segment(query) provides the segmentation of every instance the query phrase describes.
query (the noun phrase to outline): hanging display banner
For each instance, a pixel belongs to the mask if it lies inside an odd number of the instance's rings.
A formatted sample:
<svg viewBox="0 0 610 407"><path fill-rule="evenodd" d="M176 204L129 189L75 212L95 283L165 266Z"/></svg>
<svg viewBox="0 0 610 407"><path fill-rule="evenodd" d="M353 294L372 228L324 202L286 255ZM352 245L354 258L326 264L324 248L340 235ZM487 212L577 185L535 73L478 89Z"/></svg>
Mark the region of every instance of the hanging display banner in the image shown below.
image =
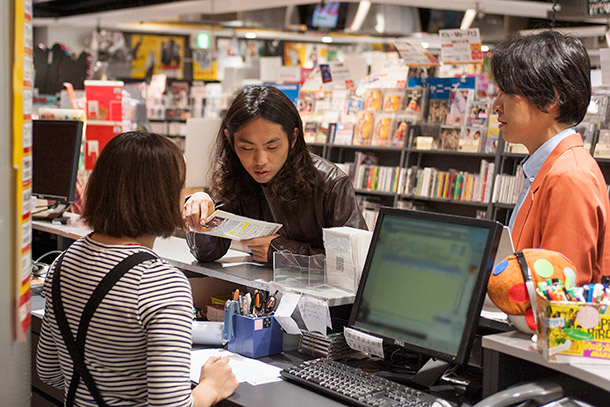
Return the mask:
<svg viewBox="0 0 610 407"><path fill-rule="evenodd" d="M440 66L439 61L429 52L424 49L421 45L412 43L408 41L395 41L394 45L402 60L403 59L406 65L410 67L435 66Z"/></svg>
<svg viewBox="0 0 610 407"><path fill-rule="evenodd" d="M32 145L33 75L33 49L32 0L17 0L15 4L14 45L14 56L12 77L13 83L13 127L12 131L13 163L14 176L15 181L12 198L15 203L13 217L14 226L12 239L14 243L12 263L13 289L13 338L18 341L24 341L31 322L30 310L30 279L32 267L31 254L32 231L31 226Z"/></svg>
<svg viewBox="0 0 610 407"><path fill-rule="evenodd" d="M466 30L454 29L439 30L439 34L441 39L441 54L443 64L460 64L483 63L483 54L481 48L481 41L478 27Z"/></svg>

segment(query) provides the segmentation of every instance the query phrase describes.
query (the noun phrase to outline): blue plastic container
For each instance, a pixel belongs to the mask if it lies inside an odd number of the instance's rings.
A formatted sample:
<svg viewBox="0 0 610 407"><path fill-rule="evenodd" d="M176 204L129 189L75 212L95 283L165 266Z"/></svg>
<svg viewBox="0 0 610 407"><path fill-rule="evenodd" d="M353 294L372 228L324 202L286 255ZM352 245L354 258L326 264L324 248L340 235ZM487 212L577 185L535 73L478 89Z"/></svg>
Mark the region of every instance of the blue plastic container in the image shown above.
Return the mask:
<svg viewBox="0 0 610 407"><path fill-rule="evenodd" d="M228 350L242 355L247 357L258 358L281 353L283 349L283 333L279 324L273 316L265 316L256 318L235 314L233 318L234 337L228 343Z"/></svg>

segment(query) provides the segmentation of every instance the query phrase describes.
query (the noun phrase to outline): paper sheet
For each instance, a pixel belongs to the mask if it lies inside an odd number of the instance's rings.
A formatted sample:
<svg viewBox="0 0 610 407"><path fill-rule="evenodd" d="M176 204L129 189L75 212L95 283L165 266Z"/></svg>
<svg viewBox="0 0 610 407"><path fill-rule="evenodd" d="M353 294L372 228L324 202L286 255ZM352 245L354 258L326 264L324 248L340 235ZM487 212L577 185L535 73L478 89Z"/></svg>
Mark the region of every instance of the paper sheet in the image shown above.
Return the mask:
<svg viewBox="0 0 610 407"><path fill-rule="evenodd" d="M283 226L280 224L253 219L237 215L221 210L216 210L206 219L206 223L202 225L205 229L204 234L232 239L241 240L250 239L258 237L267 236L275 233Z"/></svg>
<svg viewBox="0 0 610 407"><path fill-rule="evenodd" d="M302 317L306 327L310 331L317 332L323 335L326 335L326 328L328 325L332 330L332 325L330 319L330 313L328 303L322 300L307 296L302 296L298 304L299 311Z"/></svg>
<svg viewBox="0 0 610 407"><path fill-rule="evenodd" d="M278 306L275 311L274 316L277 321L288 334L302 334L296 322L292 318L291 316L295 309L302 295L299 294L284 292L281 298Z"/></svg>
<svg viewBox="0 0 610 407"><path fill-rule="evenodd" d="M280 376L281 368L273 366L257 360L248 358L228 351L220 348L211 348L207 349L202 349L191 351L191 381L198 383L202 367L209 358L215 356L228 357L230 366L238 382L247 382L253 386L282 380Z"/></svg>
<svg viewBox="0 0 610 407"><path fill-rule="evenodd" d="M383 345L383 340L374 336L366 334L344 326L344 335L347 343L350 348L384 358Z"/></svg>

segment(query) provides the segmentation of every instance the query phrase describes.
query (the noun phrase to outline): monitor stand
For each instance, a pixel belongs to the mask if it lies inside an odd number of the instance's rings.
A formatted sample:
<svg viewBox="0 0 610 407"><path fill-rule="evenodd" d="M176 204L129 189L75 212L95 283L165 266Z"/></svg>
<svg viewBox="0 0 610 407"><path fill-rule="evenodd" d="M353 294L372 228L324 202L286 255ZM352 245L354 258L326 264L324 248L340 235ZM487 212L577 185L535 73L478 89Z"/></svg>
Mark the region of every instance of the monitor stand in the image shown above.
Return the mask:
<svg viewBox="0 0 610 407"><path fill-rule="evenodd" d="M445 372L451 365L449 362L444 361L433 358L430 358L417 372L410 380L412 382L420 385L425 388L429 388L436 384Z"/></svg>
<svg viewBox="0 0 610 407"><path fill-rule="evenodd" d="M66 224L69 218L64 216L64 212L70 208L70 204L64 203L60 203L56 202L50 206L48 210L38 214L32 215L32 219L37 220L48 220L52 222L57 223Z"/></svg>

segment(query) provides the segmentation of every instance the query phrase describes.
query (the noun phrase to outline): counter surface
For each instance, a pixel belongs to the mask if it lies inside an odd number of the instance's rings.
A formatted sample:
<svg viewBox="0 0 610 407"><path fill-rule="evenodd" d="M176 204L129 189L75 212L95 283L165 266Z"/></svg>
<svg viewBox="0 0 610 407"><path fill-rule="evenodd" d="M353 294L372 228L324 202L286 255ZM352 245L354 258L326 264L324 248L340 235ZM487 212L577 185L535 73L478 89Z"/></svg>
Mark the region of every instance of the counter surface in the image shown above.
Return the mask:
<svg viewBox="0 0 610 407"><path fill-rule="evenodd" d="M277 287L273 282L273 269L253 261L252 256L248 253L230 249L225 256L216 261L203 263L196 260L190 252L184 238L176 237L171 237L166 239L157 238L153 250L163 259L182 270L266 291L274 291ZM353 304L356 295L339 289L331 288L300 289L288 288L289 291L304 293L327 301L330 306ZM78 239L90 233L89 229L79 226L56 224L46 221L34 220L32 224L33 229L74 240Z"/></svg>

